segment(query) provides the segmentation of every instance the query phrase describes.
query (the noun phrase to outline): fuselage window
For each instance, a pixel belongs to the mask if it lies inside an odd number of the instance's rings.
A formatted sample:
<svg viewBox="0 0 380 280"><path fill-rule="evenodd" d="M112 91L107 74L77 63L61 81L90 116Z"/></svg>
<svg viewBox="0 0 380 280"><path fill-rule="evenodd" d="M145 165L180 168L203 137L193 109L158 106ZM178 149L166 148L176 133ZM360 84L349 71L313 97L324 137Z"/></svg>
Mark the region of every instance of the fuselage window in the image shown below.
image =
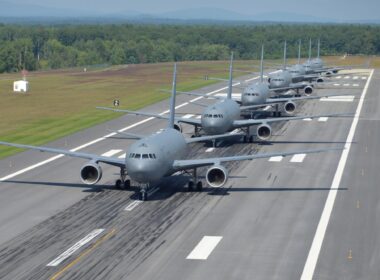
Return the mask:
<svg viewBox="0 0 380 280"><path fill-rule="evenodd" d="M136 159L140 159L141 158L141 154L135 154L134 158Z"/></svg>

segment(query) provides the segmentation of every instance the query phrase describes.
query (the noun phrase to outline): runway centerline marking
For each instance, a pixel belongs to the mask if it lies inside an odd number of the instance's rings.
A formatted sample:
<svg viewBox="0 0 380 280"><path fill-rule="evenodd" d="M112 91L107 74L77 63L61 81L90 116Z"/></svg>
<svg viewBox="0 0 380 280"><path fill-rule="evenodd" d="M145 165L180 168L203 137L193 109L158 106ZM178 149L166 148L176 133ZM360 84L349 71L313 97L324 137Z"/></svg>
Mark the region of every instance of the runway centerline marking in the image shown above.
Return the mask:
<svg viewBox="0 0 380 280"><path fill-rule="evenodd" d="M102 154L102 156L109 157L111 157L123 151L119 149L113 149L107 152Z"/></svg>
<svg viewBox="0 0 380 280"><path fill-rule="evenodd" d="M136 208L136 207L142 203L144 202L139 200L137 202L137 200L132 202L123 210L127 211L131 211Z"/></svg>
<svg viewBox="0 0 380 280"><path fill-rule="evenodd" d="M224 237L220 236L204 236L198 244L186 258L186 259L195 260L206 260L218 244L222 239Z"/></svg>
<svg viewBox="0 0 380 280"><path fill-rule="evenodd" d="M372 69L364 89L361 95L353 121L345 143L345 148L342 153L326 200L312 243L301 277L301 280L312 280L321 249L333 208L337 194L344 171L347 160L350 150L352 141L354 137L356 129L365 98L374 70Z"/></svg>
<svg viewBox="0 0 380 280"><path fill-rule="evenodd" d="M58 265L65 260L75 253L75 252L88 243L103 232L104 232L104 229L95 229L90 233L76 243L71 247L64 252L55 259L47 264L46 266L48 266L53 267Z"/></svg>
<svg viewBox="0 0 380 280"><path fill-rule="evenodd" d="M304 160L306 156L306 154L298 154L294 155L291 159L290 162L297 163L302 163Z"/></svg>

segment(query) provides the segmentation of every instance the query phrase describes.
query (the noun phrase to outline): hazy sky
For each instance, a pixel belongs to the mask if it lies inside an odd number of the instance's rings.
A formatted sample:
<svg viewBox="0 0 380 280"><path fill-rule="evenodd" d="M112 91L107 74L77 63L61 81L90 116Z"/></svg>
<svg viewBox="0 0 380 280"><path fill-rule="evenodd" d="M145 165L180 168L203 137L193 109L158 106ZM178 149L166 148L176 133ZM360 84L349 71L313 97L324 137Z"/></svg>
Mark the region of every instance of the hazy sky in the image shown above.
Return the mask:
<svg viewBox="0 0 380 280"><path fill-rule="evenodd" d="M207 7L217 7L230 10L248 15L272 12L279 13L292 13L312 15L316 17L331 18L339 20L380 19L380 0L275 0L228 0L210 0L206 1L202 0L189 0L185 1L181 0L63 0L7 0L14 3L18 2L74 9L87 10L109 13L113 12L138 11L149 14L159 13L181 9Z"/></svg>

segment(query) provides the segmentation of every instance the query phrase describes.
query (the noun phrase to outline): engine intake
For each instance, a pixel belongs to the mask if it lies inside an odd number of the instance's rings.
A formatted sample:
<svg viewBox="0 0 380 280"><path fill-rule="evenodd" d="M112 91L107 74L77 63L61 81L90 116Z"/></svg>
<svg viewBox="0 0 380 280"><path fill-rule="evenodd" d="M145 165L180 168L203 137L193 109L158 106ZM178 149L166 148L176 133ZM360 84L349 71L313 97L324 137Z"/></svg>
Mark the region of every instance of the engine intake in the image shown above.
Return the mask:
<svg viewBox="0 0 380 280"><path fill-rule="evenodd" d="M311 86L306 86L304 89L304 93L307 95L311 95L313 92L313 87Z"/></svg>
<svg viewBox="0 0 380 280"><path fill-rule="evenodd" d="M286 114L290 115L293 115L296 109L296 105L293 101L290 101L286 102L283 106L283 110Z"/></svg>
<svg viewBox="0 0 380 280"><path fill-rule="evenodd" d="M212 187L217 188L222 187L226 182L228 178L228 172L223 166L215 165L213 166L207 170L206 175L206 180L208 184Z"/></svg>
<svg viewBox="0 0 380 280"><path fill-rule="evenodd" d="M174 124L174 129L178 130L176 131L182 132L182 127L180 123L176 122Z"/></svg>
<svg viewBox="0 0 380 280"><path fill-rule="evenodd" d="M319 83L323 83L324 81L324 79L320 77L318 78L317 78L316 82Z"/></svg>
<svg viewBox="0 0 380 280"><path fill-rule="evenodd" d="M80 174L82 180L85 184L90 185L96 184L102 177L102 170L100 166L96 163L90 162L82 167Z"/></svg>
<svg viewBox="0 0 380 280"><path fill-rule="evenodd" d="M257 132L257 137L262 140L267 140L272 135L272 131L271 127L267 124L263 124L259 126L258 125Z"/></svg>

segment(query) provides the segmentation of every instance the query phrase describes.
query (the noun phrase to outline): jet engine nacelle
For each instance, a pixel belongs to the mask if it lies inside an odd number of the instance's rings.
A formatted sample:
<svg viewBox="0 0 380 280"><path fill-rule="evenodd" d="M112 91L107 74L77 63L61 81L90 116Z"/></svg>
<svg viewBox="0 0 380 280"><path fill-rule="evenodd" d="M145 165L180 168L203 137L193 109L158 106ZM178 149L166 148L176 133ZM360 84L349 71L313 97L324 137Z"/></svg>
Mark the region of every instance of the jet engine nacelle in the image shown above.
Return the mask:
<svg viewBox="0 0 380 280"><path fill-rule="evenodd" d="M289 101L284 104L283 105L283 111L288 115L293 115L295 111L297 106L296 105L293 101Z"/></svg>
<svg viewBox="0 0 380 280"><path fill-rule="evenodd" d="M102 177L102 170L100 166L97 163L91 162L82 167L80 174L82 180L85 184L90 185L96 184Z"/></svg>
<svg viewBox="0 0 380 280"><path fill-rule="evenodd" d="M316 82L319 83L323 83L324 81L325 80L321 77L317 78Z"/></svg>
<svg viewBox="0 0 380 280"><path fill-rule="evenodd" d="M220 165L214 165L207 170L206 175L206 180L208 184L212 187L217 188L222 187L226 182L228 178L228 172L225 167L224 167Z"/></svg>
<svg viewBox="0 0 380 280"><path fill-rule="evenodd" d="M272 134L272 128L267 124L262 124L257 127L257 137L261 140L267 140Z"/></svg>
<svg viewBox="0 0 380 280"><path fill-rule="evenodd" d="M304 89L304 93L307 95L311 95L313 92L313 87L311 86L306 86Z"/></svg>
<svg viewBox="0 0 380 280"><path fill-rule="evenodd" d="M331 76L333 73L329 71L328 71L324 74L327 76Z"/></svg>
<svg viewBox="0 0 380 280"><path fill-rule="evenodd" d="M178 130L176 131L182 132L182 125L180 123L176 122L174 124L174 129Z"/></svg>

